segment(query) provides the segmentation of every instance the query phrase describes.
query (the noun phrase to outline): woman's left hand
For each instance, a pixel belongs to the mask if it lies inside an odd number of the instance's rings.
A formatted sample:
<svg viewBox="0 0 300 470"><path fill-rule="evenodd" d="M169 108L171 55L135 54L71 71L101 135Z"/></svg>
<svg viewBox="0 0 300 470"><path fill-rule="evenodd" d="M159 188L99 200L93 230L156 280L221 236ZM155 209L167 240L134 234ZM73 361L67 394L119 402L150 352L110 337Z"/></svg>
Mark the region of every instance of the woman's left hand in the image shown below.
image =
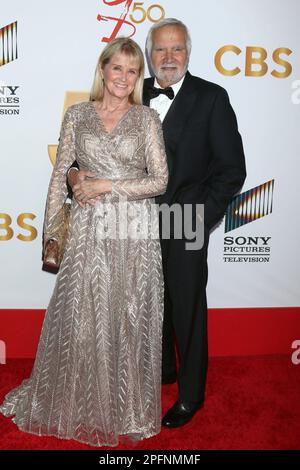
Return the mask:
<svg viewBox="0 0 300 470"><path fill-rule="evenodd" d="M112 186L112 182L109 180L102 179L86 178L85 180L73 186L73 191L75 198L83 204L88 203L89 199L94 199L98 197L98 196L102 196L106 193L111 192Z"/></svg>

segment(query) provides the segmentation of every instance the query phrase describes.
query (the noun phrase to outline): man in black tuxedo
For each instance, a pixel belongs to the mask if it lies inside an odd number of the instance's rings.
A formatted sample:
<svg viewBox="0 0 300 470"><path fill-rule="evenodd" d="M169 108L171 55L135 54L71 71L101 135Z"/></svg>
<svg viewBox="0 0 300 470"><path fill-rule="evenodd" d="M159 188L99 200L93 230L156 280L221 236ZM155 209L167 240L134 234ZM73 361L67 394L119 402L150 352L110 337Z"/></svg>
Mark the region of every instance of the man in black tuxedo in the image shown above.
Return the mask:
<svg viewBox="0 0 300 470"><path fill-rule="evenodd" d="M184 204L204 204L204 244L202 249L189 251L185 248L186 239L161 239L165 285L165 300L163 346L163 383L171 383L178 379L179 391L179 399L163 418L163 425L170 427L178 427L188 422L202 405L204 400L208 356L207 347L207 310L206 295L207 273L207 253L209 232L222 218L231 199L241 187L246 175L244 154L235 116L226 91L217 85L193 76L187 70L191 46L191 40L186 25L175 19L167 19L154 25L149 32L146 45L148 58L155 77L144 80L144 103L156 109L161 115L169 168L169 180L167 191L157 199L159 203L179 204L184 208ZM176 363L174 337L178 348L179 368L176 373Z"/></svg>
<svg viewBox="0 0 300 470"><path fill-rule="evenodd" d="M160 115L162 122L169 168L169 181L166 193L156 199L159 204L165 203L170 206L178 203L184 210L184 205L204 204L204 243L201 249L186 250L186 238L176 239L172 230L170 239L161 239L165 289L165 304L163 333L162 376L162 383L172 383L178 380L179 398L162 419L162 424L167 427L178 427L186 424L204 403L208 356L207 335L207 310L206 295L207 273L207 255L209 232L222 218L231 199L241 187L246 175L244 154L241 138L239 134L235 115L225 90L219 86L192 75L187 71L191 47L189 32L183 23L175 19L165 19L152 27L148 34L146 46L148 58L155 77L146 79L144 85L144 103L156 109ZM68 176L72 186L79 176L74 173ZM175 341L178 349L179 367L176 371Z"/></svg>

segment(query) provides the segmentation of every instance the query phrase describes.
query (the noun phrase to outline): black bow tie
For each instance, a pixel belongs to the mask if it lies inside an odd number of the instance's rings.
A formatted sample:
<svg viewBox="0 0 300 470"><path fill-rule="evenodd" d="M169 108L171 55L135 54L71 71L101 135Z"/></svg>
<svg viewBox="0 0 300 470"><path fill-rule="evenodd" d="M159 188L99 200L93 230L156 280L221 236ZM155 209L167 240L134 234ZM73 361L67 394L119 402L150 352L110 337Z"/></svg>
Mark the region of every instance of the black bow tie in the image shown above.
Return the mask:
<svg viewBox="0 0 300 470"><path fill-rule="evenodd" d="M175 95L173 90L172 87L160 88L153 87L149 87L148 90L150 98L151 99L158 97L160 94L164 94L171 100L173 100Z"/></svg>

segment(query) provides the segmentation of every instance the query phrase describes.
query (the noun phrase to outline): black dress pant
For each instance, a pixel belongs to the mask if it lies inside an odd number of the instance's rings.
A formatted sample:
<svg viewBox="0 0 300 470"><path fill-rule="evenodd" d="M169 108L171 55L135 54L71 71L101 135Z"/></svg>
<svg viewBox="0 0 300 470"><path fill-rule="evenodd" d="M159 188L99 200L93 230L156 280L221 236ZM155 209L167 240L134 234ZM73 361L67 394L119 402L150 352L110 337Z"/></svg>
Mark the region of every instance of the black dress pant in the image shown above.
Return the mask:
<svg viewBox="0 0 300 470"><path fill-rule="evenodd" d="M162 360L162 374L163 378L173 377L177 374L179 389L179 399L184 401L197 402L204 400L208 357L207 324L207 303L206 296L207 274L207 254L209 233L205 234L204 247L200 250L185 250L185 239L161 239L162 254L165 289L165 301L163 331ZM176 361L175 342L177 346L179 364L178 374L176 372Z"/></svg>

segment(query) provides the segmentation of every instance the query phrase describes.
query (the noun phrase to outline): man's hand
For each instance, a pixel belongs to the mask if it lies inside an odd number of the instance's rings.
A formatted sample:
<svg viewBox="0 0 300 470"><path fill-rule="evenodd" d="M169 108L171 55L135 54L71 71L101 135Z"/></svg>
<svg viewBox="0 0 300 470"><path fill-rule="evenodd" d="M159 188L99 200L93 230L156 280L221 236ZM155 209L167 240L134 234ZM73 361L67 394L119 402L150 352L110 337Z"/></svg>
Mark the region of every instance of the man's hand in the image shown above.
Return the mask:
<svg viewBox="0 0 300 470"><path fill-rule="evenodd" d="M87 203L91 204L91 200L92 201L99 200L102 196L108 192L111 192L112 188L112 183L110 180L98 179L88 177L73 186L73 193L75 197L77 202L82 206L83 206Z"/></svg>
<svg viewBox="0 0 300 470"><path fill-rule="evenodd" d="M95 177L95 174L89 171L83 170L78 170L74 168L71 168L68 173L68 178L67 176L68 182L72 190L74 185L82 181L87 177Z"/></svg>
<svg viewBox="0 0 300 470"><path fill-rule="evenodd" d="M95 177L95 174L89 171L85 170L78 170L72 167L69 171L67 178L69 184L73 192L73 195L80 206L84 208L86 203L93 206L97 203L96 202L101 198L99 197L98 197L90 199L84 203L77 198L75 193L74 190L74 186L79 184L85 180L87 178L91 178Z"/></svg>

